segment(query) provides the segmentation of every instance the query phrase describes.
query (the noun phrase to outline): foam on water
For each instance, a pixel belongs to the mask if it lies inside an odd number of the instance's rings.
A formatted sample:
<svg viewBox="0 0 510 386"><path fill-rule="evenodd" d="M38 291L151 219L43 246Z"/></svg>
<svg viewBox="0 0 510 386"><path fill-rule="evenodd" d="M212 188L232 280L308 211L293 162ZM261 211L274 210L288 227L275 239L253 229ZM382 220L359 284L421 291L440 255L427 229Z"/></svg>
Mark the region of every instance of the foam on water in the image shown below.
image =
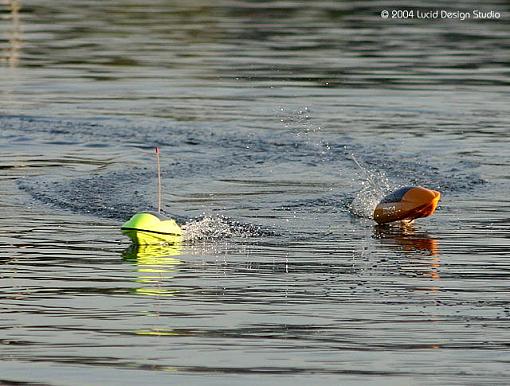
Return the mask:
<svg viewBox="0 0 510 386"><path fill-rule="evenodd" d="M234 237L252 237L259 236L267 232L262 230L262 228L257 226L247 224L243 224L237 221L221 216L204 216L204 217L191 220L182 225L183 232L183 240L188 242L203 241L208 241Z"/></svg>
<svg viewBox="0 0 510 386"><path fill-rule="evenodd" d="M183 239L186 241L209 240L219 238L229 237L233 235L234 231L221 217L214 218L212 217L204 217L201 219L191 220L182 226L183 232L184 230Z"/></svg>

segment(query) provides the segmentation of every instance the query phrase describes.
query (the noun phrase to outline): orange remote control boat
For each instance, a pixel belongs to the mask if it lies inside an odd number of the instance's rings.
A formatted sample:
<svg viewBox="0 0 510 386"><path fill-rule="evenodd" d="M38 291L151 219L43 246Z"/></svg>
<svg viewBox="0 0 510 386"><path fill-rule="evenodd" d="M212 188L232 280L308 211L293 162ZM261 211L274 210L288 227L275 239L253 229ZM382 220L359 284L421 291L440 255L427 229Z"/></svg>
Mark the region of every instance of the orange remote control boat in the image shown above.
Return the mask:
<svg viewBox="0 0 510 386"><path fill-rule="evenodd" d="M403 187L384 197L375 208L373 215L374 219L377 223L382 224L398 221L403 221L410 222L418 218L426 217L433 214L437 206L441 196L439 192L419 186L414 186L410 187Z"/></svg>

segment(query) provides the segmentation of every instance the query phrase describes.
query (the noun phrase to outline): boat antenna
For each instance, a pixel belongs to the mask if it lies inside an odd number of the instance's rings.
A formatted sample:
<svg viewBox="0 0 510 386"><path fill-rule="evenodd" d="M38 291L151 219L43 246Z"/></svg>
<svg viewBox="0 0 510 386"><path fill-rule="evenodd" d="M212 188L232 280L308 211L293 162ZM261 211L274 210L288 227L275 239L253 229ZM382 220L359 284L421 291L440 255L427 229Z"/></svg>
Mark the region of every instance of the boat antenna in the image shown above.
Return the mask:
<svg viewBox="0 0 510 386"><path fill-rule="evenodd" d="M156 147L155 150L157 162L157 166L158 184L158 213L161 213L161 185L161 178L160 159L160 151L159 147Z"/></svg>

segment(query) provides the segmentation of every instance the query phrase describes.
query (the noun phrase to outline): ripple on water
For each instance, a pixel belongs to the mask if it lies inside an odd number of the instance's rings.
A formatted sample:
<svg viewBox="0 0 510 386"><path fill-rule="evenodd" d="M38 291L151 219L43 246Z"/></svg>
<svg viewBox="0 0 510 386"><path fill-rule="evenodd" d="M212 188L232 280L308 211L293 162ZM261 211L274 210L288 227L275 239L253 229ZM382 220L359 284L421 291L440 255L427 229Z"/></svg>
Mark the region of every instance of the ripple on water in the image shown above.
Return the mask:
<svg viewBox="0 0 510 386"><path fill-rule="evenodd" d="M508 20L450 22L381 21L379 3L339 2L215 2L122 1L84 2L47 1L25 2L12 0L0 7L4 16L0 34L0 106L0 202L3 225L0 229L0 354L0 383L95 384L293 385L338 384L508 384L508 356L508 189ZM136 211L152 209L156 198L153 146L161 147L165 212L186 224L189 239L174 245L134 248L118 230L120 223ZM442 201L435 215L408 227L375 227L368 215L380 192L412 183L442 191ZM483 6L505 12L508 4L484 2ZM468 11L481 5L472 1L454 5Z"/></svg>

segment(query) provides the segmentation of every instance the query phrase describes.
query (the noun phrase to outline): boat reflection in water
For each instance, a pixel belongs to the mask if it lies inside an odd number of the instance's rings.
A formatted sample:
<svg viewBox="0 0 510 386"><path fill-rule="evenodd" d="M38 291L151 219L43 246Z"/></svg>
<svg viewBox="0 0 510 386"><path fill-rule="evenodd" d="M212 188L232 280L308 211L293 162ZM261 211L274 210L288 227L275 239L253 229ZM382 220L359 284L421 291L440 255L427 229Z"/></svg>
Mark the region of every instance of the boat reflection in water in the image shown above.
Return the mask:
<svg viewBox="0 0 510 386"><path fill-rule="evenodd" d="M176 236L175 242L171 244L153 245L132 245L122 253L122 257L126 261L136 265L138 274L137 283L142 284L142 287L136 289L135 292L142 295L165 296L173 296L179 291L174 288L169 288L169 279L173 278L178 271L178 267L183 262L177 258L181 253L182 247L181 240L181 236Z"/></svg>
<svg viewBox="0 0 510 386"><path fill-rule="evenodd" d="M138 295L160 298L175 296L181 291L173 286L172 279L176 276L183 261L177 258L182 252L182 236L175 236L174 242L169 244L153 245L132 245L123 252L122 256L125 261L135 265L138 273L138 277L136 281L142 286L133 291ZM166 325L166 319L161 317L159 307L163 307L163 303L155 302L151 302L151 307L156 307L147 311L145 315L154 317L164 325L147 329L140 329L132 332L136 335L163 336L178 336L191 335L185 330L172 328ZM166 371L172 371L172 368L165 368Z"/></svg>
<svg viewBox="0 0 510 386"><path fill-rule="evenodd" d="M374 238L378 239L381 244L385 245L394 250L400 251L412 258L401 268L409 272L413 272L418 276L426 276L434 280L440 279L440 270L441 264L440 260L439 241L425 232L419 232L411 225L404 225L402 226L374 226Z"/></svg>

